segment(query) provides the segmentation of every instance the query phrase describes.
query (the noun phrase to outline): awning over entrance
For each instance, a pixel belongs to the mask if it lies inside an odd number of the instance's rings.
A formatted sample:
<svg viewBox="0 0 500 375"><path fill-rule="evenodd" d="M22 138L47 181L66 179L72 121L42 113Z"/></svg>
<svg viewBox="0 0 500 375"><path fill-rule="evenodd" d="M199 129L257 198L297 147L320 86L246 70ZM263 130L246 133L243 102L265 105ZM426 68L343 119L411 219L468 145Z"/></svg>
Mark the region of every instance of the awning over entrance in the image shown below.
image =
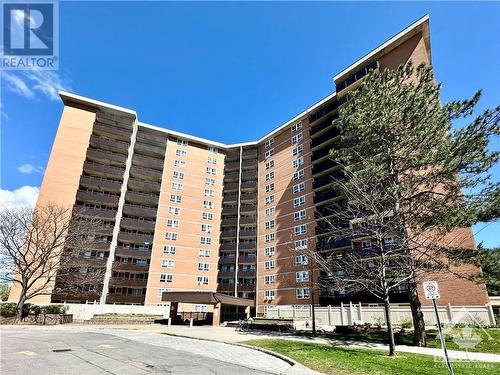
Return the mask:
<svg viewBox="0 0 500 375"><path fill-rule="evenodd" d="M162 301L183 303L202 304L214 305L220 304L236 306L255 307L255 301L251 299L248 299L231 296L214 292L204 291L198 291L182 292L164 292L162 295Z"/></svg>

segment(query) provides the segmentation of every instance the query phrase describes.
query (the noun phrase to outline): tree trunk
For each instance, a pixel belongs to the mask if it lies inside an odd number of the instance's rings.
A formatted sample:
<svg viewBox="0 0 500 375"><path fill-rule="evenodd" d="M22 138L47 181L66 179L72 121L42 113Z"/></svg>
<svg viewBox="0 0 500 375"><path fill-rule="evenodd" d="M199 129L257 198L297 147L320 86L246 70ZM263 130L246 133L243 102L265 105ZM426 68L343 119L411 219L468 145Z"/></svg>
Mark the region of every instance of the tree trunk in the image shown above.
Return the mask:
<svg viewBox="0 0 500 375"><path fill-rule="evenodd" d="M389 356L394 356L395 354L395 341L392 323L391 313L390 306L389 296L388 295L384 297L384 307L386 318L387 329L389 340Z"/></svg>
<svg viewBox="0 0 500 375"><path fill-rule="evenodd" d="M24 305L26 300L25 293L22 291L16 308L15 323L20 323L22 320L22 314Z"/></svg>
<svg viewBox="0 0 500 375"><path fill-rule="evenodd" d="M420 347L426 347L426 338L425 323L423 313L421 309L421 304L418 296L417 287L417 283L413 278L408 284L408 293L412 316L414 329L413 344Z"/></svg>

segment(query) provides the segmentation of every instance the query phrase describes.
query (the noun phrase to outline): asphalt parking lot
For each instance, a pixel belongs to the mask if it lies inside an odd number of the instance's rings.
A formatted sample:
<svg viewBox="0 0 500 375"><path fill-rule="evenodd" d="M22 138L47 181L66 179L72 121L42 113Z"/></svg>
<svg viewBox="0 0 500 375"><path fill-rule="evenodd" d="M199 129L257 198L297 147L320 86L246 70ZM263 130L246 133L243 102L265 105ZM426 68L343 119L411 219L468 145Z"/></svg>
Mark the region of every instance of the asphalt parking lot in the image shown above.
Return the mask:
<svg viewBox="0 0 500 375"><path fill-rule="evenodd" d="M90 375L97 374L175 374L184 375L197 374L246 375L275 374L284 373L291 366L277 358L249 349L223 344L212 345L209 343L196 340L169 338L163 335L157 335L153 345L141 341L125 335L119 336L111 334L81 330L61 329L54 327L41 328L35 327L2 327L0 331L1 361L1 373L10 375L35 374L39 375L80 374ZM205 350L208 356L202 355Z"/></svg>

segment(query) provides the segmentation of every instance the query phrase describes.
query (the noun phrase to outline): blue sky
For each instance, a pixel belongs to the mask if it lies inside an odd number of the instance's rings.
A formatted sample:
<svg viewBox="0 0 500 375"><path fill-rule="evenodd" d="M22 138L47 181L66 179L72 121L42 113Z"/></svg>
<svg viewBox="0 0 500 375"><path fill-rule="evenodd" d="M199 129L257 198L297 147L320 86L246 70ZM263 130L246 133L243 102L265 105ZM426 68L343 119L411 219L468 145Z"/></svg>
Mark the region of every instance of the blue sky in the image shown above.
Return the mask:
<svg viewBox="0 0 500 375"><path fill-rule="evenodd" d="M332 76L426 13L430 14L432 56L436 77L443 84L442 101L470 97L479 87L485 91L479 108L491 107L500 103L500 3L432 2L339 3L335 2L224 3L124 2L61 2L60 7L60 71L38 74L27 72L2 74L1 101L1 199L17 201L30 200L41 183L62 108L56 93L59 88L136 110L141 121L224 142L236 142L256 139L333 91ZM477 240L491 246L500 246L500 224L476 226ZM495 180L500 180L500 167L494 170ZM499 141L493 147L500 148Z"/></svg>

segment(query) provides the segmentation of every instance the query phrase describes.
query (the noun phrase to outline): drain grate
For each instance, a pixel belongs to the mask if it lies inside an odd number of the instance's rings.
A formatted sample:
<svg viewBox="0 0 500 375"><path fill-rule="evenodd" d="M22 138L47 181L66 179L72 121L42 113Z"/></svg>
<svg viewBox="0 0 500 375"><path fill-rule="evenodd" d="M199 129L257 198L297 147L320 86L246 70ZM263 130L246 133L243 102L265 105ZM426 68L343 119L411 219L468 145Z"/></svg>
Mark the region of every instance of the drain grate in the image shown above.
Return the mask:
<svg viewBox="0 0 500 375"><path fill-rule="evenodd" d="M67 352L72 351L72 349L66 348L62 349L53 349L52 352Z"/></svg>

